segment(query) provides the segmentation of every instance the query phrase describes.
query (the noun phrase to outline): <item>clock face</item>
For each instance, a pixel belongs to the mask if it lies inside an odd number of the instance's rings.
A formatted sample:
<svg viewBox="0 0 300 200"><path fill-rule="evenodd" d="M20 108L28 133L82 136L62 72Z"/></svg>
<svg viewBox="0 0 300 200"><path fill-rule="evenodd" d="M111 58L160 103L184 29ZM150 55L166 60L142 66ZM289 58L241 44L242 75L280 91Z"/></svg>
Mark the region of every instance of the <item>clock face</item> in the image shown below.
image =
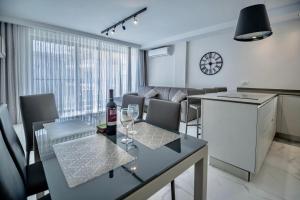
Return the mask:
<svg viewBox="0 0 300 200"><path fill-rule="evenodd" d="M204 55L203 56L200 61L199 65L200 69L204 74L209 75L213 75L219 72L221 69L223 65L223 60L221 56L221 55L216 52L209 52Z"/></svg>

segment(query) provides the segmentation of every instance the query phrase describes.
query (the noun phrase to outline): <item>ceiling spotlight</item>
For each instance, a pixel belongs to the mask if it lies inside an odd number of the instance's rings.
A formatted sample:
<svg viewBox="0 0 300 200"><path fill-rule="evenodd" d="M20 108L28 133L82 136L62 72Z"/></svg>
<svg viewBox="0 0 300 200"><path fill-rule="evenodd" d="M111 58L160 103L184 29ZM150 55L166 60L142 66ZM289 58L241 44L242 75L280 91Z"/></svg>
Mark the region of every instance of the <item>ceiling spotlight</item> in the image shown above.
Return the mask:
<svg viewBox="0 0 300 200"><path fill-rule="evenodd" d="M114 34L115 32L115 27L111 30L111 34Z"/></svg>
<svg viewBox="0 0 300 200"><path fill-rule="evenodd" d="M107 30L106 35L107 37L109 33L108 34L109 30Z"/></svg>
<svg viewBox="0 0 300 200"><path fill-rule="evenodd" d="M126 30L126 28L124 24L126 22L123 22L122 25L122 29L125 30Z"/></svg>
<svg viewBox="0 0 300 200"><path fill-rule="evenodd" d="M138 21L135 15L134 18L133 22L136 26L138 23Z"/></svg>

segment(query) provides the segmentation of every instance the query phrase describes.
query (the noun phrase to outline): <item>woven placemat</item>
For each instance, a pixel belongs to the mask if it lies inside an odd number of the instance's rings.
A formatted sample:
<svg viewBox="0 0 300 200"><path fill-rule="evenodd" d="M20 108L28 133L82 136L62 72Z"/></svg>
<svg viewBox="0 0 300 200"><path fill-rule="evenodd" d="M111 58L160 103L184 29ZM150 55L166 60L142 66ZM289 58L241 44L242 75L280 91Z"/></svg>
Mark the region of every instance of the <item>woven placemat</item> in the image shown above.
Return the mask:
<svg viewBox="0 0 300 200"><path fill-rule="evenodd" d="M133 135L134 140L136 140L149 148L154 150L163 146L171 142L180 138L180 135L170 131L152 125L145 122L139 122L141 123L136 123L134 126L135 131L137 131L137 133ZM125 129L121 127L120 126L119 131L125 134Z"/></svg>
<svg viewBox="0 0 300 200"><path fill-rule="evenodd" d="M53 148L68 185L70 188L77 186L114 169L134 160L132 156L104 136L102 135L94 135L58 144L53 145Z"/></svg>

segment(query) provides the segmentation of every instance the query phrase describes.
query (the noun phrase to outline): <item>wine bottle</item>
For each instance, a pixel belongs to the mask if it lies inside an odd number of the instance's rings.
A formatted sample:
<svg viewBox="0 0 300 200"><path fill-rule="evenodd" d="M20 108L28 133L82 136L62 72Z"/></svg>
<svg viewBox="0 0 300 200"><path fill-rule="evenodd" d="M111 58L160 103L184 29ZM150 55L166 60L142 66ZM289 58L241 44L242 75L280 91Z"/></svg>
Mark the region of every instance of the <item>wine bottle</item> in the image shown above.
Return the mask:
<svg viewBox="0 0 300 200"><path fill-rule="evenodd" d="M107 135L116 135L117 121L117 107L113 100L113 91L111 88L109 91L109 101L106 106L106 115L107 131Z"/></svg>

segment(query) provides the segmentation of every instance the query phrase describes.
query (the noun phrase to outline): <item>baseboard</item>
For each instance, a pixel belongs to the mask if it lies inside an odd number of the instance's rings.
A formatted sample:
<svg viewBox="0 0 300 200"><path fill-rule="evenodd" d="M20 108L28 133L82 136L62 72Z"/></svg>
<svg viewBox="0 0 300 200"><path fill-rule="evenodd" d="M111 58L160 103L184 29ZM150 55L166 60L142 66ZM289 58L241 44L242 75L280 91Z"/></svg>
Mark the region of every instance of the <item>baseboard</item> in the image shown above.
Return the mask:
<svg viewBox="0 0 300 200"><path fill-rule="evenodd" d="M233 165L220 160L211 156L209 158L209 163L210 165L222 170L237 177L243 179L241 180L250 181L253 177L250 172L247 171Z"/></svg>
<svg viewBox="0 0 300 200"><path fill-rule="evenodd" d="M293 142L300 142L300 136L296 136L282 133L278 132L277 132L275 136L279 138L287 140Z"/></svg>

